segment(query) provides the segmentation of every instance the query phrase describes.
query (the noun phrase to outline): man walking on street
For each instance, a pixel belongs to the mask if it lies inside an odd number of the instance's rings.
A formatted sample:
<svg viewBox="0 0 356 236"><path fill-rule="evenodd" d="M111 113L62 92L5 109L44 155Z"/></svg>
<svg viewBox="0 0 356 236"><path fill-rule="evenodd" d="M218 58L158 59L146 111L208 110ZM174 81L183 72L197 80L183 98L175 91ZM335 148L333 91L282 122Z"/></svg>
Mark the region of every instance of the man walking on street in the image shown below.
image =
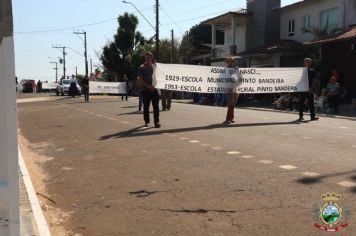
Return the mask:
<svg viewBox="0 0 356 236"><path fill-rule="evenodd" d="M225 122L223 123L227 124L234 123L234 109L238 100L239 96L240 95L235 92L232 92L227 94L228 98L228 108ZM236 64L236 60L232 57L228 57L225 62L228 68L235 68Z"/></svg>
<svg viewBox="0 0 356 236"><path fill-rule="evenodd" d="M159 122L159 97L158 90L154 86L153 81L154 63L153 54L149 52L145 54L145 62L139 67L138 72L139 85L140 85L142 89L143 107L145 126L147 128L150 122L149 111L149 107L152 100L152 104L154 113L154 123L156 128L160 128L161 126Z"/></svg>
<svg viewBox="0 0 356 236"><path fill-rule="evenodd" d="M308 72L308 76L309 90L308 92L304 92L300 93L299 108L299 117L298 121L302 121L304 120L303 115L303 113L305 109L305 100L307 97L310 114L311 120L312 121L314 121L319 119L319 117L316 117L315 114L314 95L314 85L315 73L314 69L311 68L311 59L309 58L305 58L304 61L304 67L307 68Z"/></svg>

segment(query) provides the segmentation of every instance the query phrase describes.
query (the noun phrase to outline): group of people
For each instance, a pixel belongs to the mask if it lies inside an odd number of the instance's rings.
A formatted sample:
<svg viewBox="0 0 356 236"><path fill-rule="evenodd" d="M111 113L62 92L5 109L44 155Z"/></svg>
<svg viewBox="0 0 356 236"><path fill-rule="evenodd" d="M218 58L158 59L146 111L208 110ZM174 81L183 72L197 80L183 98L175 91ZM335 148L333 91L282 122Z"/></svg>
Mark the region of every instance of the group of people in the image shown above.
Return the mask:
<svg viewBox="0 0 356 236"><path fill-rule="evenodd" d="M157 128L161 127L159 117L159 100L160 96L159 91L155 88L153 79L154 67L154 59L152 53L145 53L145 62L138 68L138 86L140 87L141 95L141 99L143 103L143 110L145 125L147 128L150 124L149 109L150 105L152 102L154 118L154 126ZM306 99L309 109L311 122L320 119L316 116L315 111L314 97L315 87L314 81L316 75L314 70L311 66L311 58L304 58L304 66L308 71L308 77L309 91L299 93L299 106L298 104L299 116L298 121L303 121L306 103ZM234 109L237 103L239 97L239 93L233 92L231 93L227 93L227 111L226 118L224 122L226 124L230 124L235 122L234 117ZM334 98L339 87L333 76L328 85L328 95L332 102L336 103L337 99ZM236 60L232 57L228 57L225 61L226 67L235 68L236 66ZM168 105L162 102L163 110L170 109L170 100ZM171 93L171 91L164 91L164 93L168 92ZM162 93L162 97L166 96ZM141 110L141 106L139 106L139 110Z"/></svg>

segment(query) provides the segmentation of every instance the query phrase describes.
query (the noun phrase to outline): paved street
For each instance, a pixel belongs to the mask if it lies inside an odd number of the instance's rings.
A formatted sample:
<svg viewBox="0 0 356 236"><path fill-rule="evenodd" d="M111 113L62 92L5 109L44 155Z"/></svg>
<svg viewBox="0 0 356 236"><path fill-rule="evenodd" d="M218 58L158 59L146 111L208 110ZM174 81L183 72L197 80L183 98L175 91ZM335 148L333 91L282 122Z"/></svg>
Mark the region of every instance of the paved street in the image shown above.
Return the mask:
<svg viewBox="0 0 356 236"><path fill-rule="evenodd" d="M223 125L227 108L173 103L171 111L160 112L162 128L143 128L142 113L137 112L137 99L131 97L127 103L114 97L93 98L90 103L84 103L83 98L77 99L52 97L47 101L18 103L19 117L20 143L24 158L34 181L34 185L54 235L65 232L66 235L245 235L325 235L313 227L313 209L316 203L321 208L320 195L327 192L336 192L343 195L342 202L350 208L352 214L348 227L337 235L354 235L356 230L356 121L352 120L322 117L319 121L296 123L297 115L293 114L242 109L235 109L235 125Z"/></svg>

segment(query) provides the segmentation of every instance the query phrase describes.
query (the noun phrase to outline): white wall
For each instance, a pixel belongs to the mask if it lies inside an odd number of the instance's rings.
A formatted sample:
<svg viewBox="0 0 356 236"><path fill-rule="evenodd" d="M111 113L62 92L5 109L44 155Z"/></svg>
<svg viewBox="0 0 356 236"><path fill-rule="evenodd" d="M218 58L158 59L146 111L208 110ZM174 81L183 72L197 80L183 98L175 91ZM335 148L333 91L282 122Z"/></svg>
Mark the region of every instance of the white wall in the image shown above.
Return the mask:
<svg viewBox="0 0 356 236"><path fill-rule="evenodd" d="M242 24L240 26L240 24L236 26L236 37L237 43L236 41L237 49L237 53L244 51L245 51L246 47L246 25ZM231 26L226 26L228 27L224 28L224 45L227 46L232 45L232 39Z"/></svg>
<svg viewBox="0 0 356 236"><path fill-rule="evenodd" d="M11 236L15 235L19 235L19 198L18 165L17 132L16 90L15 81L14 54L13 37L4 37L0 45L0 216L2 220L9 219L10 223L8 227L4 226L0 223L0 235L7 235Z"/></svg>
<svg viewBox="0 0 356 236"><path fill-rule="evenodd" d="M356 0L348 0L347 13L347 25L356 25Z"/></svg>
<svg viewBox="0 0 356 236"><path fill-rule="evenodd" d="M300 42L304 42L309 41L314 39L314 35L309 32L304 34L301 29L303 26L303 16L310 15L311 19L311 29L314 27L320 27L320 15L322 11L338 7L339 10L338 15L338 27L344 27L344 13L343 0L316 0L303 3L298 5L285 8L282 8L281 13L281 20L280 35L281 39L288 39L295 40ZM294 36L288 36L288 25L290 19L295 19L295 32Z"/></svg>

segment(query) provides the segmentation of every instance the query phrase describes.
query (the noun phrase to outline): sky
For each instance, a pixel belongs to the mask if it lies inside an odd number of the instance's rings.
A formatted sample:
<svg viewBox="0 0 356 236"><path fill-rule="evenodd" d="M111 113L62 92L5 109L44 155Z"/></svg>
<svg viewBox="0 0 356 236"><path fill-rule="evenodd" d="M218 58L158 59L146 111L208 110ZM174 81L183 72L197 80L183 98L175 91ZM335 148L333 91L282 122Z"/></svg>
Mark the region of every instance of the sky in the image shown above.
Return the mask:
<svg viewBox="0 0 356 236"><path fill-rule="evenodd" d="M83 30L87 31L88 56L93 62L93 68L101 64L98 55L105 44L113 38L118 26L117 17L125 12L135 14L139 20L138 30L147 38L154 36L154 30L136 10L131 4L126 4L119 0L36 0L32 1L24 0L13 0L14 33L16 66L16 73L19 79L32 79L46 81L55 81L55 75L54 64L50 64L50 61L57 61L62 55L62 50L53 48L51 46L68 46L66 59L67 75L75 74L76 66L79 74L84 74L84 44L82 39L73 33L74 30ZM183 34L193 26L205 20L232 10L236 10L247 7L244 0L160 0L160 39L170 38L170 30L174 30L175 36L178 40L182 38ZM155 0L130 0L148 20L154 26L155 20L154 8ZM282 6L296 2L299 0L282 0ZM63 73L63 67L59 64L58 76L61 77Z"/></svg>

